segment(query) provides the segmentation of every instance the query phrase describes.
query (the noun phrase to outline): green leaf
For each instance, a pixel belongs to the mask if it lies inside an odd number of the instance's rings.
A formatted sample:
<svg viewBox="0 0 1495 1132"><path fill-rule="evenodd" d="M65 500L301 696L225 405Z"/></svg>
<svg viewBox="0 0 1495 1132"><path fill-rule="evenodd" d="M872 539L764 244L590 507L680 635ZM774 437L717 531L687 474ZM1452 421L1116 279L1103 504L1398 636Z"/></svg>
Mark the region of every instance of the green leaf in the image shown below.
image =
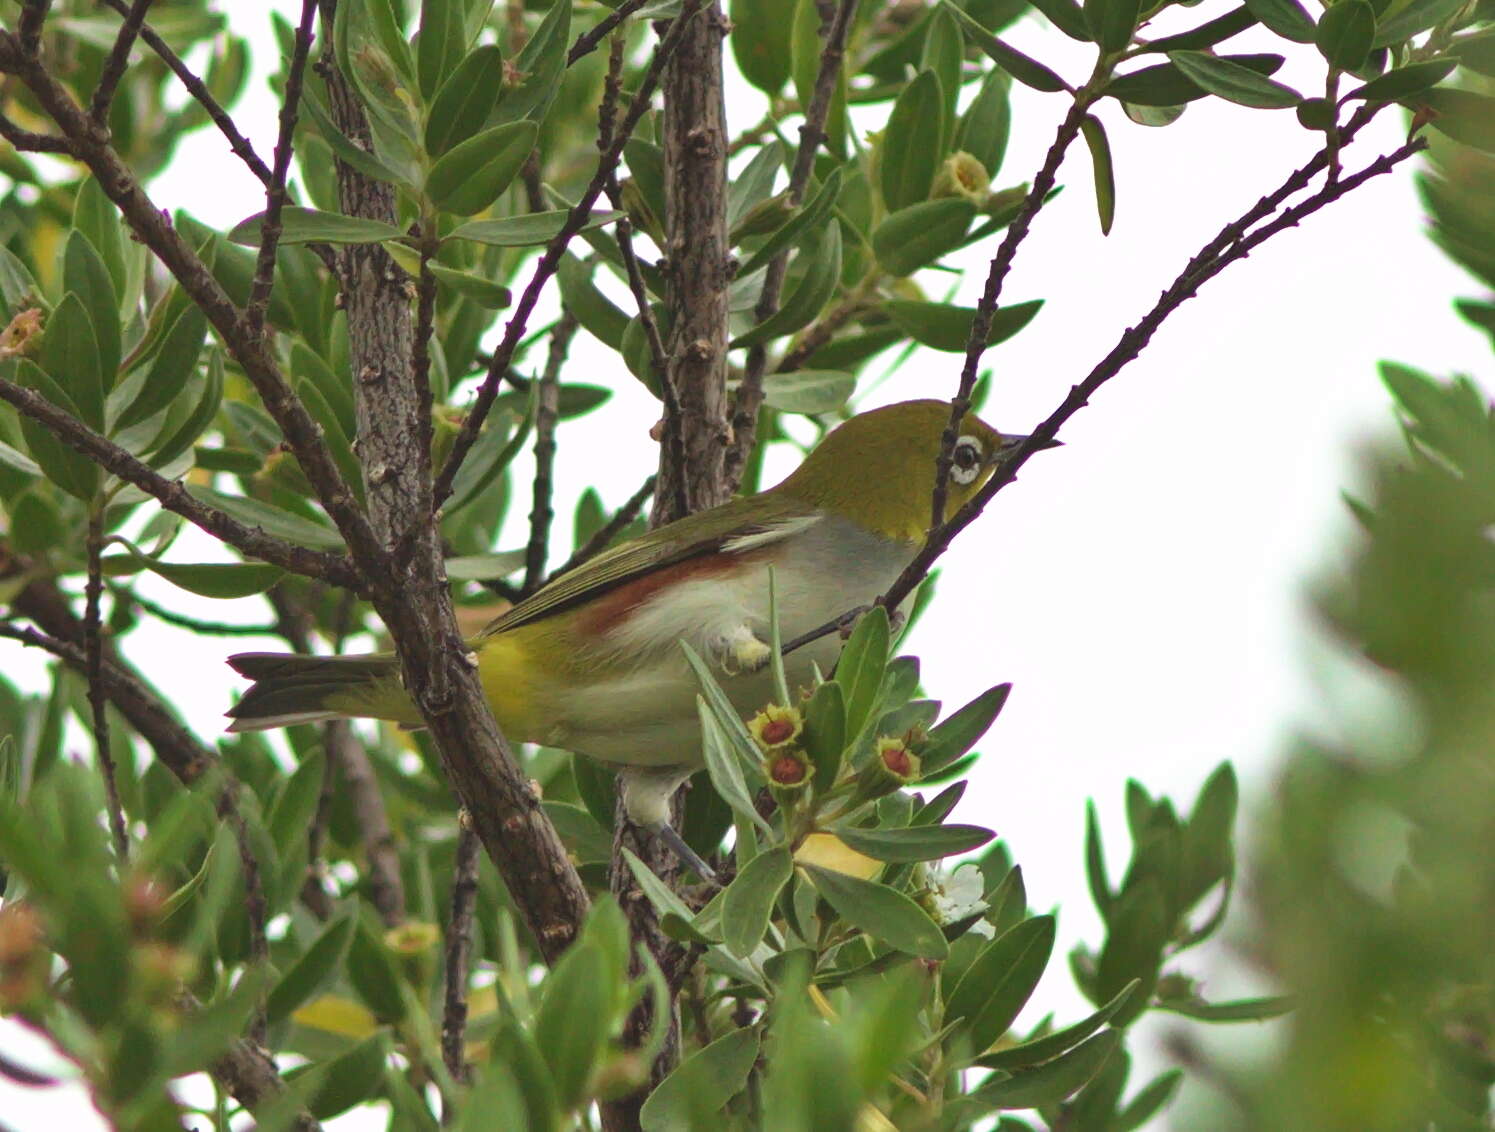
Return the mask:
<svg viewBox="0 0 1495 1132"><path fill-rule="evenodd" d="M1297 0L1245 0L1246 7L1258 21L1279 36L1298 43L1314 43L1316 31L1313 19Z"/></svg>
<svg viewBox="0 0 1495 1132"><path fill-rule="evenodd" d="M1449 46L1447 54L1457 60L1459 65L1487 77L1495 77L1495 29L1488 31L1455 39ZM1410 66L1398 70L1410 70ZM1430 61L1426 66L1436 61Z"/></svg>
<svg viewBox="0 0 1495 1132"><path fill-rule="evenodd" d="M185 389L196 368L207 333L207 320L201 309L194 305L183 311L167 332L136 397L121 413L110 429L116 433L145 420L165 408Z"/></svg>
<svg viewBox="0 0 1495 1132"><path fill-rule="evenodd" d="M1130 120L1140 125L1152 128L1166 127L1179 119L1187 108L1181 105L1171 106L1146 106L1123 101L1121 104L1124 112Z"/></svg>
<svg viewBox="0 0 1495 1132"><path fill-rule="evenodd" d="M1420 94L1439 83L1451 73L1458 64L1453 59L1435 59L1394 68L1346 94L1345 99L1363 99L1369 101L1394 101ZM1491 42L1495 45L1495 36L1491 36Z"/></svg>
<svg viewBox="0 0 1495 1132"><path fill-rule="evenodd" d="M1282 1015L1294 1008L1295 1002L1290 996L1268 996L1217 1003L1210 1003L1196 998L1184 999L1160 999L1154 1003L1154 1008L1209 1022L1265 1021Z"/></svg>
<svg viewBox="0 0 1495 1132"><path fill-rule="evenodd" d="M558 266L556 276L566 309L571 312L585 329L600 341L615 350L621 349L622 339L630 318L592 283L592 267L568 252L563 255Z"/></svg>
<svg viewBox="0 0 1495 1132"><path fill-rule="evenodd" d="M302 105L324 140L335 155L354 168L375 180L387 183L410 184L409 177L392 169L373 154L352 141L336 126L313 86L308 86L303 91Z"/></svg>
<svg viewBox="0 0 1495 1132"><path fill-rule="evenodd" d="M968 153L981 162L989 176L995 176L1001 167L1007 146L1010 131L1011 115L1007 76L1002 71L993 71L986 76L976 96L961 119L955 136L955 150Z"/></svg>
<svg viewBox="0 0 1495 1132"><path fill-rule="evenodd" d="M834 784L841 766L846 738L846 716L844 699L841 686L837 681L827 681L817 686L804 708L804 731L800 741L814 768L814 788L818 791L827 790Z"/></svg>
<svg viewBox="0 0 1495 1132"><path fill-rule="evenodd" d="M736 278L745 279L767 265L779 252L800 242L805 233L817 230L830 214L839 196L843 181L843 168L838 166L827 175L814 196L798 213L766 239L762 245L738 269Z"/></svg>
<svg viewBox="0 0 1495 1132"><path fill-rule="evenodd" d="M608 998L612 990L605 955L595 943L584 940L571 945L544 982L544 994L534 1020L534 1039L553 1079L558 1097L566 1108L573 1108L586 1098L588 1078L610 1037Z"/></svg>
<svg viewBox="0 0 1495 1132"><path fill-rule="evenodd" d="M1174 1068L1161 1074L1139 1092L1115 1117L1111 1127L1114 1132L1131 1132L1142 1127L1173 1100L1183 1080L1183 1070Z"/></svg>
<svg viewBox="0 0 1495 1132"><path fill-rule="evenodd" d="M1016 1071L1045 1063L1074 1047L1099 1029L1122 1007L1138 985L1134 982L1122 990L1110 1001L1082 1021L1040 1037L990 1052L980 1058L977 1064L987 1068Z"/></svg>
<svg viewBox="0 0 1495 1132"><path fill-rule="evenodd" d="M1376 28L1375 12L1366 0L1339 0L1327 8L1320 20L1315 35L1315 43L1321 53L1330 64L1337 69L1353 71L1363 66L1370 51Z"/></svg>
<svg viewBox="0 0 1495 1132"><path fill-rule="evenodd" d="M482 493L517 455L528 436L534 417L533 412L526 412L511 435L509 429L514 414L504 413L496 419L490 414L489 423L477 440L454 480L452 500L443 508L448 516L457 514L460 510L481 497Z"/></svg>
<svg viewBox="0 0 1495 1132"><path fill-rule="evenodd" d="M1126 1026L1143 1010L1157 978L1170 928L1165 901L1156 882L1150 878L1129 882L1113 903L1106 940L1097 963L1096 996L1109 1000L1135 979L1141 982L1141 990L1118 1017L1117 1025Z"/></svg>
<svg viewBox="0 0 1495 1132"><path fill-rule="evenodd" d="M1179 49L1206 49L1255 25L1259 21L1244 5L1185 32L1149 41L1146 48L1148 52L1163 52Z"/></svg>
<svg viewBox="0 0 1495 1132"><path fill-rule="evenodd" d="M226 1050L230 1043L240 1036L263 991L263 971L253 968L245 970L235 985L199 1009L179 1015L162 1052L160 1071L164 1077L175 1077L202 1070Z"/></svg>
<svg viewBox="0 0 1495 1132"><path fill-rule="evenodd" d="M280 243L288 245L309 243L364 244L399 238L404 235L402 230L384 222L288 205L281 210L282 231ZM260 212L242 221L229 232L228 239L232 242L249 246L259 246L265 213Z"/></svg>
<svg viewBox="0 0 1495 1132"><path fill-rule="evenodd" d="M495 116L501 121L514 121L524 117L541 122L556 93L565 70L572 5L556 2L550 6L543 20L514 61L514 70L522 77L517 87L507 87L501 92Z"/></svg>
<svg viewBox="0 0 1495 1132"><path fill-rule="evenodd" d="M356 924L355 915L347 914L327 925L270 990L266 999L265 1011L267 1023L274 1025L286 1018L297 1008L329 985L337 975L352 939Z"/></svg>
<svg viewBox="0 0 1495 1132"><path fill-rule="evenodd" d="M1054 917L1047 915L1024 920L991 942L972 962L946 998L946 1020L967 1019L973 1047L983 1052L1005 1033L1038 984L1052 953L1056 927Z"/></svg>
<svg viewBox="0 0 1495 1132"><path fill-rule="evenodd" d="M760 943L766 930L775 901L792 874L793 864L789 851L783 847L777 847L758 854L746 863L724 892L721 910L721 923L724 942L732 953L743 958L750 956Z"/></svg>
<svg viewBox="0 0 1495 1132"><path fill-rule="evenodd" d="M948 954L949 946L937 924L909 897L887 886L812 866L804 866L816 890L847 922L865 932L876 942L920 958L942 961Z"/></svg>
<svg viewBox="0 0 1495 1132"><path fill-rule="evenodd" d="M105 262L85 235L76 229L67 238L64 254L64 290L77 295L86 311L95 337L98 354L98 369L102 391L105 395L114 384L120 362L121 349L119 307L120 301Z"/></svg>
<svg viewBox="0 0 1495 1132"><path fill-rule="evenodd" d="M856 379L853 374L841 371L811 370L800 370L789 373L768 374L764 379L764 401L767 406L779 411L811 415L834 412L844 406L854 390Z"/></svg>
<svg viewBox="0 0 1495 1132"><path fill-rule="evenodd" d="M775 313L729 343L732 349L760 344L792 333L807 325L816 318L834 293L840 279L842 252L841 225L833 221L817 234L805 240L797 259L804 269L798 284Z"/></svg>
<svg viewBox="0 0 1495 1132"><path fill-rule="evenodd" d="M1109 1029L1094 1036L1066 1054L1035 1069L1003 1079L985 1082L968 1096L985 1111L993 1109L1029 1109L1053 1104L1072 1095L1097 1075L1120 1045L1121 1033Z"/></svg>
<svg viewBox="0 0 1495 1132"><path fill-rule="evenodd" d="M904 88L895 102L882 139L880 169L880 187L884 202L889 211L895 211L928 198L942 156L941 141L943 134L943 97L937 76L931 71L923 71Z"/></svg>
<svg viewBox="0 0 1495 1132"><path fill-rule="evenodd" d="M1092 39L1107 52L1119 52L1127 47L1136 28L1140 15L1140 0L1083 0L1082 13Z"/></svg>
<svg viewBox="0 0 1495 1132"><path fill-rule="evenodd" d="M509 289L483 276L450 268L432 262L427 265L433 276L456 294L471 300L485 309L498 310L507 307L513 299Z"/></svg>
<svg viewBox="0 0 1495 1132"><path fill-rule="evenodd" d="M447 78L466 48L467 38L462 4L452 4L449 0L422 0L420 25L416 56L416 61L422 97L429 100Z"/></svg>
<svg viewBox="0 0 1495 1132"><path fill-rule="evenodd" d="M866 724L872 720L888 663L891 632L887 610L881 606L875 606L859 619L838 660L835 672L836 682L841 685L845 700L846 732L849 737L858 737Z"/></svg>
<svg viewBox="0 0 1495 1132"><path fill-rule="evenodd" d="M1284 108L1296 105L1303 97L1291 88L1264 77L1237 63L1205 53L1189 51L1174 51L1167 56L1189 79L1210 93L1240 105L1256 108Z"/></svg>
<svg viewBox="0 0 1495 1132"><path fill-rule="evenodd" d="M1087 114L1081 124L1081 129L1091 155L1097 208L1102 234L1108 235L1114 221L1115 203L1115 182L1111 151L1102 125L1095 116Z"/></svg>
<svg viewBox="0 0 1495 1132"><path fill-rule="evenodd" d="M496 247L516 247L545 245L561 233L569 215L569 210L555 210L502 219L487 219L467 222L451 232L446 239L465 240ZM622 212L604 210L592 212L578 231L584 231L611 223L623 216Z"/></svg>
<svg viewBox="0 0 1495 1132"><path fill-rule="evenodd" d="M37 362L58 387L66 391L76 415L97 432L104 428L104 394L106 389L97 341L91 319L80 297L70 290L46 319Z"/></svg>
<svg viewBox="0 0 1495 1132"><path fill-rule="evenodd" d="M426 179L425 191L439 210L469 217L488 207L516 177L534 146L539 127L535 122L521 120L491 127L451 148L435 162Z"/></svg>
<svg viewBox="0 0 1495 1132"><path fill-rule="evenodd" d="M373 917L371 908L366 904L368 922L355 916L356 926L347 955L346 971L349 982L360 1000L382 1022L399 1023L406 1017L407 1001L401 990L403 979L377 929L378 921Z"/></svg>
<svg viewBox="0 0 1495 1132"><path fill-rule="evenodd" d="M638 1115L643 1132L672 1132L692 1126L690 1119L694 1113L720 1113L728 1101L743 1090L759 1052L759 1036L753 1028L733 1030L690 1055L658 1085L645 1101Z"/></svg>
<svg viewBox="0 0 1495 1132"><path fill-rule="evenodd" d="M888 300L881 308L909 336L921 344L933 349L951 352L965 352L969 341L976 309L941 303L910 300ZM995 345L1010 338L1022 330L1036 315L1043 304L1043 300L1033 300L998 308L994 314L986 339L986 346Z"/></svg>
<svg viewBox="0 0 1495 1132"><path fill-rule="evenodd" d="M791 55L790 39L795 15L796 0L732 0L729 8L733 34L729 38L735 60L742 75L749 83L770 96L777 94L790 77Z"/></svg>
<svg viewBox="0 0 1495 1132"><path fill-rule="evenodd" d="M28 306L41 304L41 290L23 262L7 249L0 248L0 298L7 313L13 315Z"/></svg>
<svg viewBox="0 0 1495 1132"><path fill-rule="evenodd" d="M542 805L570 853L581 863L607 862L611 857L612 835L598 823L587 809L575 804L546 799Z"/></svg>
<svg viewBox="0 0 1495 1132"><path fill-rule="evenodd" d="M1412 0L1382 21L1378 21L1373 47L1380 48L1399 44L1436 25L1462 10L1466 5L1466 0Z"/></svg>
<svg viewBox="0 0 1495 1132"><path fill-rule="evenodd" d="M702 733L702 757L713 787L736 814L749 816L769 833L769 827L757 813L748 790L740 755L735 751L718 714L710 707L704 696L697 696L697 704Z"/></svg>
<svg viewBox="0 0 1495 1132"><path fill-rule="evenodd" d="M877 226L872 235L873 249L879 264L892 275L905 276L936 261L945 254L961 246L976 214L975 206L964 198L950 197L916 203L892 213Z"/></svg>
<svg viewBox="0 0 1495 1132"><path fill-rule="evenodd" d="M1495 99L1467 90L1447 88L1437 88L1426 91L1417 98L1418 102L1428 106L1435 112L1430 124L1436 129L1453 139L1488 154L1495 155Z"/></svg>
<svg viewBox="0 0 1495 1132"><path fill-rule="evenodd" d="M213 421L221 404L224 384L224 365L221 351L215 350L210 353L201 394L196 405L179 426L157 442L150 458L153 465L162 466L170 463L183 453L197 440Z"/></svg>
<svg viewBox="0 0 1495 1132"><path fill-rule="evenodd" d="M385 1062L389 1054L389 1043L386 1034L376 1033L333 1060L318 1067L319 1080L305 1103L308 1110L317 1120L330 1120L373 1096L383 1088Z"/></svg>
<svg viewBox="0 0 1495 1132"><path fill-rule="evenodd" d="M624 858L641 889L660 915L674 914L687 924L693 923L696 914L638 857L625 847L623 851Z"/></svg>
<svg viewBox="0 0 1495 1132"><path fill-rule="evenodd" d="M113 294L123 297L129 289L129 271L126 265L126 246L121 218L118 210L106 195L95 177L90 176L83 180L75 195L72 217L73 227L83 235L101 258L107 270ZM64 289L75 289L71 283L67 283ZM9 299L7 294L7 304L13 306Z"/></svg>
<svg viewBox="0 0 1495 1132"><path fill-rule="evenodd" d="M263 528L265 532L312 549L327 550L340 550L344 546L341 537L329 524L320 523L261 501L238 496L230 496L197 484L187 484L187 491L201 502L218 509L246 524Z"/></svg>
<svg viewBox="0 0 1495 1132"><path fill-rule="evenodd" d="M972 825L953 824L949 825L924 825L901 828L868 828L836 827L831 831L852 849L874 859L889 862L913 862L934 860L970 851L985 844L996 835L990 830Z"/></svg>
<svg viewBox="0 0 1495 1132"><path fill-rule="evenodd" d="M117 537L112 540L125 548L130 560L139 566L169 581L178 587L201 596L218 599L234 599L262 593L282 577L284 572L278 567L259 563L228 563L182 564L161 562L143 553L126 540Z"/></svg>
<svg viewBox="0 0 1495 1132"><path fill-rule="evenodd" d="M452 580L481 581L503 578L524 566L527 553L523 550L452 557L446 559L445 566L448 576Z"/></svg>
<svg viewBox="0 0 1495 1132"><path fill-rule="evenodd" d="M1047 67L1005 43L950 0L944 0L941 11L953 13L968 39L1015 80L1042 92L1057 92L1067 89L1067 85L1061 77Z"/></svg>
<svg viewBox="0 0 1495 1132"><path fill-rule="evenodd" d="M1059 30L1071 38L1083 42L1092 42L1088 30L1082 9L1074 0L1033 0L1032 6L1041 13Z"/></svg>
<svg viewBox="0 0 1495 1132"><path fill-rule="evenodd" d="M1087 882L1092 899L1101 915L1103 921L1108 919L1113 896L1109 884L1104 855L1104 848L1094 801L1087 799L1086 816L1085 851Z"/></svg>
<svg viewBox="0 0 1495 1132"><path fill-rule="evenodd" d="M99 470L93 462L56 438L50 430L25 415L20 415L20 428L31 456L49 480L64 491L86 502L91 502L99 483ZM76 418L79 414L70 397L50 376L28 358L20 358L17 365L16 382L38 393L53 404Z"/></svg>
<svg viewBox="0 0 1495 1132"><path fill-rule="evenodd" d="M466 55L453 73L442 83L430 105L424 136L426 151L431 157L439 157L452 147L469 139L484 125L497 102L503 85L504 65L501 49L492 44L482 44Z"/></svg>
<svg viewBox="0 0 1495 1132"><path fill-rule="evenodd" d="M789 53L794 91L802 107L811 104L818 77L822 55L821 14L826 8L812 0L799 0L793 10L793 16L789 29ZM837 74L825 120L826 150L838 158L846 153L846 84L843 64L841 72Z"/></svg>
<svg viewBox="0 0 1495 1132"><path fill-rule="evenodd" d="M1172 62L1151 66L1114 78L1104 89L1103 93L1133 106L1166 108L1178 111L1168 121L1176 120L1183 104L1206 96L1206 90L1190 79ZM1223 58L1260 74L1271 74L1280 68L1284 60L1281 55L1260 54L1256 55L1230 55ZM1169 122L1142 122L1149 125L1164 124Z"/></svg>
<svg viewBox="0 0 1495 1132"><path fill-rule="evenodd" d="M942 120L945 128L941 140L942 152L948 152L956 119L956 109L962 83L964 41L957 17L952 14L952 6L947 3L935 8L927 22L918 70L933 72L939 80L944 103Z"/></svg>

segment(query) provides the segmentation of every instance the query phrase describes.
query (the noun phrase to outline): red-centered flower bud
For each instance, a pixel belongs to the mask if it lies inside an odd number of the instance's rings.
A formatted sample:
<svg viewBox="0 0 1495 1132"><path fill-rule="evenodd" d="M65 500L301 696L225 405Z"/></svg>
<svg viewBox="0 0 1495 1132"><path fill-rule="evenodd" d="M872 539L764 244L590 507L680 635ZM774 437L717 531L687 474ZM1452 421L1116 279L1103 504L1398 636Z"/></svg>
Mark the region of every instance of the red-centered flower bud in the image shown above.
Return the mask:
<svg viewBox="0 0 1495 1132"><path fill-rule="evenodd" d="M765 773L771 785L779 788L796 789L802 787L808 781L809 773L808 763L800 752L793 750L784 750L772 752L765 761Z"/></svg>
<svg viewBox="0 0 1495 1132"><path fill-rule="evenodd" d="M906 784L918 778L920 768L920 760L909 747L904 739L884 736L877 739L876 754L879 766L901 784Z"/></svg>
<svg viewBox="0 0 1495 1132"><path fill-rule="evenodd" d="M766 752L791 744L802 734L804 725L801 713L795 708L770 704L748 722L749 733Z"/></svg>

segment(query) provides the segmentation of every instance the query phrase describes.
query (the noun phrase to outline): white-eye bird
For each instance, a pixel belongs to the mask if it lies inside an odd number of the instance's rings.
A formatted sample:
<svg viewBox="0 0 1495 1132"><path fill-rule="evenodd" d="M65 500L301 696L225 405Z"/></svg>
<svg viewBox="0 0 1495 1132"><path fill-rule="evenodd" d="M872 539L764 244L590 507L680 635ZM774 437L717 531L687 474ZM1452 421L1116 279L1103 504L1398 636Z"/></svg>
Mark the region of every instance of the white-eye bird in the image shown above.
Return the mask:
<svg viewBox="0 0 1495 1132"><path fill-rule="evenodd" d="M947 402L918 399L859 414L829 433L792 474L772 488L678 520L610 548L546 585L501 615L469 642L477 656L482 688L506 737L571 750L618 769L630 819L663 832L678 851L683 844L668 826L668 799L680 782L702 765L696 679L678 643L683 640L711 664L726 694L742 715L753 714L774 698L769 670L769 571L772 567L781 637L792 639L882 595L917 552L929 527L936 460L950 412ZM397 660L390 654L340 657L247 653L228 658L235 670L256 682L230 711L232 731L263 729L343 717L371 717L419 727L422 719L401 684ZM968 414L952 456L947 513L951 513L984 484L999 457L1024 437L1006 437ZM829 672L842 642L833 633L787 655L784 665L791 687L810 683L813 664Z"/></svg>

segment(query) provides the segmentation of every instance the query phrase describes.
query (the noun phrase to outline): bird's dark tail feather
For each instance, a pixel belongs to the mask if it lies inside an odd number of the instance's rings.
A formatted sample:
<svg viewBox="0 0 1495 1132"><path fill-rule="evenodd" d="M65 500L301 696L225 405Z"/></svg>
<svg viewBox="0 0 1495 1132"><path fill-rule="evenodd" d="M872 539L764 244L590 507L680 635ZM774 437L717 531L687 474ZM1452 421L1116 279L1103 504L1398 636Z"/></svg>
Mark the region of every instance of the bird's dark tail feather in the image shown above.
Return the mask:
<svg viewBox="0 0 1495 1132"><path fill-rule="evenodd" d="M409 724L420 722L414 707L401 686L396 658L391 654L337 657L266 653L240 653L227 659L236 672L256 682L227 713L232 719L229 732L260 730L346 717L365 716Z"/></svg>

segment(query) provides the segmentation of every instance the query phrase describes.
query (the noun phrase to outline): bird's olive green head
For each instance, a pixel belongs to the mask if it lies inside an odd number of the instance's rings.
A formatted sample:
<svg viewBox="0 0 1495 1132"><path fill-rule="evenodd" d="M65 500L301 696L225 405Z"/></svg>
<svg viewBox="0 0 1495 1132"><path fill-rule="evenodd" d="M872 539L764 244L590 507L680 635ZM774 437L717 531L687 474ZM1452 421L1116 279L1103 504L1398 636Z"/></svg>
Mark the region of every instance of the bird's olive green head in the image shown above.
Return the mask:
<svg viewBox="0 0 1495 1132"><path fill-rule="evenodd" d="M929 526L936 463L950 412L949 402L916 399L859 414L828 434L795 472L772 490L852 520L883 535L909 542L921 541ZM970 413L962 420L949 480L946 513L952 513L986 483L1006 441L1000 433Z"/></svg>

